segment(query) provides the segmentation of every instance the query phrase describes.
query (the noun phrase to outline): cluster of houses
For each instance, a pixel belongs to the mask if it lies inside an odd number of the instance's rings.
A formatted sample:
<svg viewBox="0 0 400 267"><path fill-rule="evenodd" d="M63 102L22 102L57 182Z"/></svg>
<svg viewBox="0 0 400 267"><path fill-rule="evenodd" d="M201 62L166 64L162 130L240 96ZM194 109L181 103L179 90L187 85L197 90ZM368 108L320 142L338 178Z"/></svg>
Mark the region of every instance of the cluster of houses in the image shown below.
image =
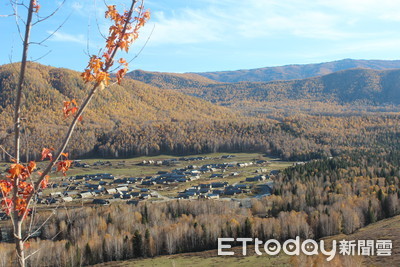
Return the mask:
<svg viewBox="0 0 400 267"><path fill-rule="evenodd" d="M228 182L213 182L215 183L204 184L200 184L196 186L191 187L178 194L178 198L191 199L205 198L208 199L219 199L222 195L227 196L232 196L238 194L245 193L249 193L252 188L252 184L241 184L229 185Z"/></svg>
<svg viewBox="0 0 400 267"><path fill-rule="evenodd" d="M79 168L79 167L83 168L87 168L92 167L87 163L86 163L81 160L74 160L73 162L73 166ZM93 166L113 166L113 164L109 161L100 161L93 163Z"/></svg>
<svg viewBox="0 0 400 267"><path fill-rule="evenodd" d="M238 172L234 172L229 174L225 173L226 170L231 167L237 167L250 166L254 163L251 162L247 163L230 163L210 164L206 164L201 166L191 165L184 168L179 168L175 169L170 172L161 171L155 176L147 177L141 181L141 185L149 186L159 184L167 184L180 183L192 181L199 179L203 173L204 174L211 173L209 178L225 178L229 176L236 176L240 174ZM177 161L172 160L173 163ZM215 172L222 172L220 173L213 173Z"/></svg>
<svg viewBox="0 0 400 267"><path fill-rule="evenodd" d="M112 174L106 173L102 173L98 174L90 174L73 176L69 178L69 182L55 183L50 186L54 189L57 188L61 190L57 191L53 191L45 197L41 191L38 195L37 202L44 204L51 204L61 202L70 202L76 199L84 199L102 197L109 199L131 199L136 198L139 200L148 199L156 195L146 188L137 189L136 193L134 188L129 185L142 180L142 178L130 178L116 179ZM93 204L108 204L108 201L98 200L94 199Z"/></svg>
<svg viewBox="0 0 400 267"><path fill-rule="evenodd" d="M246 178L246 180L244 181L249 182L257 182L266 180L266 179L270 177L266 175L257 175L257 176Z"/></svg>
<svg viewBox="0 0 400 267"><path fill-rule="evenodd" d="M181 162L177 159L168 159L164 160L144 160L138 165L154 165L158 166L162 165L169 166L179 165Z"/></svg>
<svg viewBox="0 0 400 267"><path fill-rule="evenodd" d="M198 156L196 157L187 157L175 158L163 160L144 160L138 165L158 165L156 166L163 165L169 166L174 165L179 165L181 162L186 161L201 161L209 159L211 159L210 157ZM224 155L218 158L212 158L215 159L228 159L236 157L233 155Z"/></svg>
<svg viewBox="0 0 400 267"><path fill-rule="evenodd" d="M82 160L74 160L73 162L73 166L79 168L79 167L84 168L89 168L90 166L90 165L86 163L81 161Z"/></svg>
<svg viewBox="0 0 400 267"><path fill-rule="evenodd" d="M197 165L190 165L183 168L177 168L169 172L165 171L159 171L156 175L144 177L133 177L117 178L109 173L89 174L72 176L66 181L51 184L52 192L46 195L42 193L38 194L37 202L49 204L60 202L70 202L77 199L94 199L92 204L101 204L105 205L114 200L121 199L129 201L129 203L133 203L155 197L159 197L158 193L152 191L146 187L157 185L168 185L187 182L197 180L202 177L206 177L210 179L239 175L239 172L228 172L228 168L241 168L251 166L254 164L264 164L269 162L262 160L254 162L233 163L221 163ZM178 194L177 198L183 198L187 199L202 198L216 199L222 196L233 196L239 194L256 191L260 188L255 188L253 182L262 182L270 177L261 169L258 175L247 178L239 183L231 185L226 182L219 182L205 183L190 187ZM170 159L159 161L144 161L140 164L146 165L149 164L173 166L177 165L183 161L201 161L207 159L206 157L190 157L188 158ZM84 168L85 163L77 161L74 164ZM231 155L226 155L219 158L229 159L235 157ZM109 162L99 162L96 164L112 164ZM269 185L266 191L273 191Z"/></svg>
<svg viewBox="0 0 400 267"><path fill-rule="evenodd" d="M273 182L269 182L264 184L254 184L244 183L245 181L248 182L263 181L267 179L267 176L263 175L259 175L254 177L248 178L244 181L230 185L226 182L215 182L204 184L200 184L186 189L178 194L177 198L190 199L218 199L221 197L227 197L234 196L238 194L247 193L256 193L262 195L268 195L272 194L273 190Z"/></svg>

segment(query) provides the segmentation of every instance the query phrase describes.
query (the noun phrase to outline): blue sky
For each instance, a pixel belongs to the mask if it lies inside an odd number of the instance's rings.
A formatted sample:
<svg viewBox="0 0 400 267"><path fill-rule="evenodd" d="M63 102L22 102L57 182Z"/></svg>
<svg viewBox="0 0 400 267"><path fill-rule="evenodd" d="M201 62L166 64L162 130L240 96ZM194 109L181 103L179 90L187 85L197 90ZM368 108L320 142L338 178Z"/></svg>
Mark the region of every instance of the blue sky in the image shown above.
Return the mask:
<svg viewBox="0 0 400 267"><path fill-rule="evenodd" d="M251 0L244 1L229 0L148 0L145 5L152 13L152 18L142 31L140 39L132 48L128 55L121 53L123 57L130 59L136 56L149 39L141 54L130 65L130 69L142 69L152 71L179 72L194 72L245 69L292 64L300 64L324 62L346 58L363 59L400 59L400 1L390 0ZM67 0L59 12L48 20L34 26L32 34L32 42L39 42L58 27L66 19L65 24L50 38L42 45L32 45L30 52L30 59L48 65L73 69L82 71L87 64L88 54L97 54L103 43L100 32L107 33L107 22L103 17L105 9L103 0ZM21 44L14 17L3 17L13 12L8 1L0 1L0 23L1 43L0 64L19 61ZM49 14L61 2L39 0L42 7L39 14L44 15ZM108 1L109 4L129 5L129 1ZM20 6L19 15L24 16L24 10Z"/></svg>

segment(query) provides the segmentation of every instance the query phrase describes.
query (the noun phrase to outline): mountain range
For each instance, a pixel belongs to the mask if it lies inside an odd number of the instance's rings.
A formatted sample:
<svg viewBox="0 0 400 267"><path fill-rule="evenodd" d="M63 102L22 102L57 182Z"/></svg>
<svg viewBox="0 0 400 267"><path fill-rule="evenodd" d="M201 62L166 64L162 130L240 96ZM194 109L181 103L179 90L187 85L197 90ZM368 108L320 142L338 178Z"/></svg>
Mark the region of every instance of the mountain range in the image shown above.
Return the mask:
<svg viewBox="0 0 400 267"><path fill-rule="evenodd" d="M344 60L335 62L298 66L299 70L323 68L332 71L338 68L350 67L356 64L387 70L377 70L362 68L342 70L325 75L303 79L279 81L259 82L246 81L233 83L216 81L198 74L190 73L179 74L142 71L138 70L130 72L122 85L113 84L110 89L101 91L88 111L90 119L86 123L111 127L117 124L135 122L179 120L218 120L235 119L239 116L237 112L221 106L242 106L246 109L251 108L259 103L268 103L294 101L317 101L325 103L351 104L358 103L373 105L400 104L400 69L389 69L396 66L400 61L375 61ZM29 88L25 95L27 116L34 114L35 120L40 121L42 115L49 124L64 124L56 112L61 110L63 101L76 98L80 103L88 89L82 81L79 72L65 69L41 65L37 63L29 63L26 78L26 83ZM17 80L18 66L9 64L0 66L0 113L3 118L2 122L8 121L11 116L12 105L14 97L13 93ZM296 75L302 75L300 70Z"/></svg>
<svg viewBox="0 0 400 267"><path fill-rule="evenodd" d="M197 74L216 81L223 82L238 82L242 81L263 82L281 80L287 80L302 79L324 75L343 70L354 68L362 68L378 70L382 70L400 68L400 60L364 60L345 59L337 61L313 64L279 66L275 67L269 67L253 69L232 71L205 72L199 73L195 73Z"/></svg>
<svg viewBox="0 0 400 267"><path fill-rule="evenodd" d="M400 69L378 70L357 68L338 71L326 75L303 79L282 81L258 82L238 82L234 83L222 82L218 82L210 80L202 80L196 76L188 76L173 74L138 71L133 71L127 75L133 79L165 89L171 89L216 103L223 104L229 104L240 101L261 102L269 102L291 100L307 100L329 102L333 101L342 104L358 102L375 105L400 104Z"/></svg>

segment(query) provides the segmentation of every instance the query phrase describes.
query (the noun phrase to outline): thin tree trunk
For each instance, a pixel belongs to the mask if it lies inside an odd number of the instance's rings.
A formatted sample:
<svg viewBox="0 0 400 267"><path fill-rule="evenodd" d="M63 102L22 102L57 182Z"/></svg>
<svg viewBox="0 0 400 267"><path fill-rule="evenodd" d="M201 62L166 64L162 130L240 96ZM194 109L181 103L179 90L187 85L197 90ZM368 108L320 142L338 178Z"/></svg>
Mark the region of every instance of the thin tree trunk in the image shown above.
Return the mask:
<svg viewBox="0 0 400 267"><path fill-rule="evenodd" d="M20 220L14 224L14 236L16 248L17 256L17 261L19 266L24 267L26 266L25 258L24 245L22 235L22 221Z"/></svg>
<svg viewBox="0 0 400 267"><path fill-rule="evenodd" d="M14 135L15 133L14 142L14 156L17 163L19 163L20 157L20 137L21 115L21 109L22 91L23 83L24 83L26 67L28 50L29 47L31 26L33 11L33 0L31 0L28 11L28 15L26 23L25 34L23 46L23 50L21 62L19 79L18 84L17 92L15 101L14 120Z"/></svg>
<svg viewBox="0 0 400 267"><path fill-rule="evenodd" d="M25 34L24 38L22 55L18 85L15 102L14 117L14 158L16 163L20 163L20 138L21 116L21 108L22 92L25 75L30 36L33 11L33 0L31 0L29 4L28 13L25 30ZM19 177L16 177L14 181L13 196L13 208L14 206L13 215L14 237L16 248L18 266L25 267L25 257L23 244L22 231L22 223L23 217L19 215L19 211L15 209L17 200L18 199Z"/></svg>

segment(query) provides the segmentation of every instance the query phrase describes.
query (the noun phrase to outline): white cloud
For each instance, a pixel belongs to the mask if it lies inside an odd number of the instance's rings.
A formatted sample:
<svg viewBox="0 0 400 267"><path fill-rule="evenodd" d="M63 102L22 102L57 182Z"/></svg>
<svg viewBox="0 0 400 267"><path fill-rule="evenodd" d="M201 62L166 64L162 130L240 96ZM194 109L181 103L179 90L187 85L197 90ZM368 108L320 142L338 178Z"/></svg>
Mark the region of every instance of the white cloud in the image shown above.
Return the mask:
<svg viewBox="0 0 400 267"><path fill-rule="evenodd" d="M50 40L54 41L63 42L69 42L81 44L85 45L87 44L87 40L86 40L84 35L83 34L79 34L75 35L64 33L59 31L57 32L47 31L48 34L53 34Z"/></svg>
<svg viewBox="0 0 400 267"><path fill-rule="evenodd" d="M377 11L381 12L390 11L394 9L400 9L400 2L395 0L337 0L333 1L329 0L316 0L319 4L343 10L347 10L353 12L366 12Z"/></svg>
<svg viewBox="0 0 400 267"><path fill-rule="evenodd" d="M177 8L168 12L155 12L150 24L155 24L155 29L150 44L155 45L164 43L181 44L187 44L226 41L236 41L240 38L260 38L267 37L278 38L282 36L323 40L336 40L353 39L364 34L363 23L373 21L400 21L400 1L386 0L317 0L313 1L305 0L287 0L283 1L273 0L249 0L245 1L227 0L204 0L200 6L198 1L193 1L193 8ZM150 29L146 29L147 34Z"/></svg>
<svg viewBox="0 0 400 267"><path fill-rule="evenodd" d="M83 7L83 5L81 3L77 2L73 2L71 6L73 10L77 11L81 11Z"/></svg>
<svg viewBox="0 0 400 267"><path fill-rule="evenodd" d="M345 23L339 15L329 13L323 10L319 10L316 5L304 0L278 1L269 1L251 0L240 2L229 0L216 1L214 0L205 1L204 8L190 9L178 9L169 13L165 12L155 12L151 21L155 21L155 30L151 39L152 44L168 43L181 44L213 42L227 40L234 41L240 38L259 38L267 36L272 36L289 35L306 38L334 40L340 38L351 37L352 35L342 30L338 27L341 23Z"/></svg>
<svg viewBox="0 0 400 267"><path fill-rule="evenodd" d="M185 44L198 43L210 41L217 41L221 39L222 30L220 25L218 25L213 17L209 17L202 12L188 9L183 11L180 15L171 18L167 18L163 12L157 12L152 15L156 23L150 23L145 27L144 36L148 35L149 31L153 29L150 25L154 24L154 31L151 37L151 43L154 44L164 43L177 44Z"/></svg>
<svg viewBox="0 0 400 267"><path fill-rule="evenodd" d="M91 1L85 0L87 1L75 1L70 4L70 8L72 9L73 13L74 14L85 18L90 17L88 18L94 17L101 18L104 16L105 8L103 1L99 0L89 0Z"/></svg>

